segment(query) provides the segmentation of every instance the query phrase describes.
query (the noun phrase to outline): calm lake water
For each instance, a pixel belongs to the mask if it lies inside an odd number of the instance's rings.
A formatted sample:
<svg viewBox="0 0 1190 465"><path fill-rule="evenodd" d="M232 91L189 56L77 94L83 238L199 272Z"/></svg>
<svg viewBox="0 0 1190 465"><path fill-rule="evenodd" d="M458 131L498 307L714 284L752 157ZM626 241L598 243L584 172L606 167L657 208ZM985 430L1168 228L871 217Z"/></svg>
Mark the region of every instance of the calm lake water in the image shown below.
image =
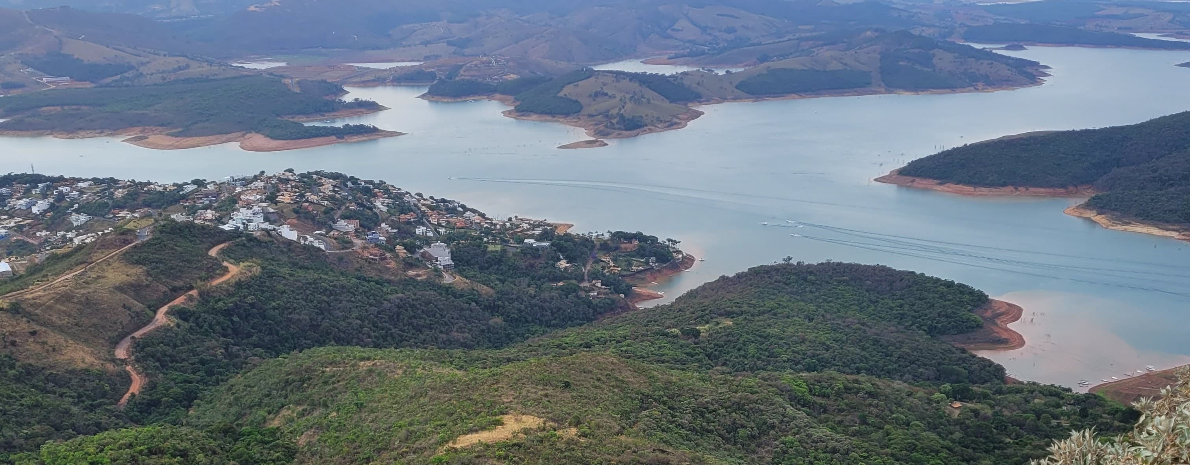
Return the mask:
<svg viewBox="0 0 1190 465"><path fill-rule="evenodd" d="M1013 326L1029 339L1026 349L986 354L1020 378L1073 386L1081 379L1096 381L1153 365L1161 368L1190 362L1190 307L1190 243L1104 229L1061 212L1076 199L969 198L872 183L871 179L937 149L1016 133L1120 125L1190 109L1190 70L1172 65L1190 60L1190 53L1076 48L1033 48L1013 53L1053 67L1046 85L1013 91L946 95L894 95L727 104L702 107L707 114L682 130L617 141L605 148L569 151L554 147L585 138L581 131L556 124L515 121L499 114L507 107L495 102L432 103L414 98L425 89L404 87L357 89L349 97L371 98L393 109L379 114L336 122L369 123L409 133L402 137L350 145L268 154L245 153L230 145L171 152L142 149L113 140L0 139L0 171L24 171L34 163L38 172L175 181L296 168L333 170L390 182L417 192L457 199L496 216L517 215L576 223L578 231L639 230L675 239L706 262L657 287L671 298L712 279L789 256L808 263L828 260L883 264L964 282L1026 308L1025 319Z"/></svg>

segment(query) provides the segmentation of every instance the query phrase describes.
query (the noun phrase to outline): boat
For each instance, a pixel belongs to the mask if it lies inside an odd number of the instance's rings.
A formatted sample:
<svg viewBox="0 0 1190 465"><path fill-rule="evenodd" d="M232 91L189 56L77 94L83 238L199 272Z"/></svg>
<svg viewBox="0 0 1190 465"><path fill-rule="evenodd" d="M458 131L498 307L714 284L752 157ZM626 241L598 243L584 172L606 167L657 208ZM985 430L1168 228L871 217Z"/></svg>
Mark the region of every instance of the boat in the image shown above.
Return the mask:
<svg viewBox="0 0 1190 465"><path fill-rule="evenodd" d="M699 259L698 260L698 261L703 262L707 261L704 259L706 258L701 258Z"/></svg>
<svg viewBox="0 0 1190 465"><path fill-rule="evenodd" d="M1120 378L1112 376L1114 377L1112 377L1110 378L1114 381L1120 380L1118 379Z"/></svg>
<svg viewBox="0 0 1190 465"><path fill-rule="evenodd" d="M326 120L322 122L325 124L331 124L334 122L331 120Z"/></svg>
<svg viewBox="0 0 1190 465"><path fill-rule="evenodd" d="M762 222L761 225L763 226L767 226L770 224L767 222Z"/></svg>
<svg viewBox="0 0 1190 465"><path fill-rule="evenodd" d="M1147 365L1146 368L1148 371L1152 372L1156 371L1155 367L1152 365Z"/></svg>

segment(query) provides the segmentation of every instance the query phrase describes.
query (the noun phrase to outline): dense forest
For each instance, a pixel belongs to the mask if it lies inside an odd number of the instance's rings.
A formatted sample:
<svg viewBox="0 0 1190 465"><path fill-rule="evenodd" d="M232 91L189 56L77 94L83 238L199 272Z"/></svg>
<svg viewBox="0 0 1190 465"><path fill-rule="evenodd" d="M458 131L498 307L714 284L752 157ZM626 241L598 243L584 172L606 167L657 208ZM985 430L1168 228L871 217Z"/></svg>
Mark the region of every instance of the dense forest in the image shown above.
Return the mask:
<svg viewBox="0 0 1190 465"><path fill-rule="evenodd" d="M270 361L203 398L188 421L195 426L230 423L238 427L278 426L286 436L306 438L295 463L539 463L544 457L555 463L830 464L1015 464L1044 455L1050 438L1065 437L1070 427L1094 427L1102 431L1120 432L1135 420L1135 412L1093 395L1077 395L1063 389L1036 385L911 385L869 377L824 373L763 372L728 374L680 370L628 360L617 354L597 351L541 357L476 369L473 352L372 350L353 348L325 348ZM542 422L519 437L465 447L449 446L460 435L493 429L510 419L505 415L531 415ZM957 409L947 406L956 399L964 403Z"/></svg>
<svg viewBox="0 0 1190 465"><path fill-rule="evenodd" d="M1190 187L1190 112L1184 112L1133 125L1052 133L989 141L950 149L912 162L900 170L900 174L976 186L1065 187L1090 185L1099 193L1088 202L1088 206L1135 219L1178 225L1190 225L1190 205L1185 194Z"/></svg>
<svg viewBox="0 0 1190 465"><path fill-rule="evenodd" d="M533 269L556 269L550 260L544 267L519 262L528 261L511 255L497 271L502 279L486 279L479 271L472 275L464 252L460 254L460 272L484 282L490 292L481 293L412 279L391 281L335 268L313 249L291 243L245 238L227 248L224 255L240 261L251 260L260 264L260 273L229 288L206 290L197 304L174 311L178 325L149 335L135 345L137 360L153 380L148 389L129 404L129 414L140 422L179 417L201 393L261 359L271 358L288 352L329 345L345 345L369 347L445 347L472 348L499 347L558 328L587 323L617 308L612 300L588 298L580 289L552 286L560 276ZM188 246L192 250L178 254L196 259L200 246Z"/></svg>
<svg viewBox="0 0 1190 465"><path fill-rule="evenodd" d="M122 74L132 70L133 66L125 64L109 64L87 63L73 56L57 52L53 52L40 56L26 57L22 59L22 63L47 75L61 77L68 77L76 81L95 82Z"/></svg>
<svg viewBox="0 0 1190 465"><path fill-rule="evenodd" d="M349 102L328 99L344 92L341 87L328 83L304 82L299 85L300 92L291 91L281 80L260 76L250 76L226 79L186 81L150 86L62 89L11 96L0 100L0 116L12 118L0 124L0 130L73 132L80 131L113 131L136 127L161 127L177 129L170 134L181 137L204 136L245 132L256 132L275 139L287 140L329 136L340 136L376 132L374 126L352 125L342 127L308 126L281 118L288 116L308 116L355 108L380 108L375 102L359 100ZM46 112L38 110L52 107L66 107L58 111Z"/></svg>
<svg viewBox="0 0 1190 465"><path fill-rule="evenodd" d="M860 88L871 86L872 81L870 73L854 70L834 70L828 71L799 69L775 68L743 80L737 84L736 88L748 94L761 96L803 93Z"/></svg>

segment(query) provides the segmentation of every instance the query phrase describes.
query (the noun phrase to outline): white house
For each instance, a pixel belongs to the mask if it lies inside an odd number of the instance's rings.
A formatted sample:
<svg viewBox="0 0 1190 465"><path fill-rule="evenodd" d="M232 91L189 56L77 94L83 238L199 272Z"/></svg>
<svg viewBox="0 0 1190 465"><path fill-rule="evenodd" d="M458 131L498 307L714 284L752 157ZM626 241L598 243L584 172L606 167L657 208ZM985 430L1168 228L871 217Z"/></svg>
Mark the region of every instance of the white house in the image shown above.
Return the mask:
<svg viewBox="0 0 1190 465"><path fill-rule="evenodd" d="M90 221L93 217L89 215L81 213L72 213L69 220L74 227L78 227Z"/></svg>
<svg viewBox="0 0 1190 465"><path fill-rule="evenodd" d="M13 276L13 271L9 263L7 262L0 261L0 278L7 278Z"/></svg>
<svg viewBox="0 0 1190 465"><path fill-rule="evenodd" d="M279 234L284 238L293 241L298 241L298 235L297 231L292 229L289 225L282 225L278 230Z"/></svg>

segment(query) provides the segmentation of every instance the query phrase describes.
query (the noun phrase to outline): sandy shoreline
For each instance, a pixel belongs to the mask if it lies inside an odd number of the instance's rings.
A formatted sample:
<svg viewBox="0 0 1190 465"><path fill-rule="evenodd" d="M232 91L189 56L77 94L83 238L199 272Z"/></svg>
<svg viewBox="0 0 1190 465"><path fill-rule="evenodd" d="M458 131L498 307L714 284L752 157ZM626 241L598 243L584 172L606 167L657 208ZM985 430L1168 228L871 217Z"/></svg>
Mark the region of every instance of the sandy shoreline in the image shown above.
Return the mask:
<svg viewBox="0 0 1190 465"><path fill-rule="evenodd" d="M624 277L625 281L635 286L628 298L629 303L635 306L646 301L664 298L664 294L646 288L645 286L651 283L657 282L681 273L692 268L697 260L693 255L685 254L682 259L668 264L660 268L645 270L629 276Z"/></svg>
<svg viewBox="0 0 1190 465"><path fill-rule="evenodd" d="M332 136L293 140L277 140L255 133L244 133L199 137L176 137L160 134L132 137L122 141L141 147L160 150L179 150L238 142L240 149L251 152L273 152L318 147L339 144L360 142L400 136L404 133L390 131L380 131L373 133L347 136L340 138Z"/></svg>
<svg viewBox="0 0 1190 465"><path fill-rule="evenodd" d="M984 322L983 326L974 332L958 335L946 336L941 339L958 347L971 351L1005 351L1023 348L1026 344L1024 337L1007 326L1020 320L1023 314L1023 308L1017 305L999 300L991 299L988 303L974 311Z"/></svg>
<svg viewBox="0 0 1190 465"><path fill-rule="evenodd" d="M238 143L242 150L254 152L270 152L292 150L374 140L404 135L404 133L384 130L373 133L347 136L340 138L332 136L294 140L279 140L271 139L259 134L242 132L209 136L191 137L176 137L165 134L173 128L131 128L115 131L87 131L67 133L48 131L0 131L0 137L53 137L59 139L81 139L107 137L125 137L122 142L141 147L158 150L180 150L233 143Z"/></svg>
<svg viewBox="0 0 1190 465"><path fill-rule="evenodd" d="M1177 372L1182 369L1190 368L1190 365L1186 365L1159 371L1146 373L1142 375L1111 382L1099 384L1090 388L1089 393L1098 394L1108 398L1128 405L1144 397L1159 397L1161 389L1177 382Z"/></svg>
<svg viewBox="0 0 1190 465"><path fill-rule="evenodd" d="M577 149L605 147L609 145L608 143L600 139L592 139L588 140L580 141L562 145L556 148L560 149L571 150Z"/></svg>
<svg viewBox="0 0 1190 465"><path fill-rule="evenodd" d="M400 132L383 130L373 133L347 136L340 138L332 136L294 140L277 140L255 133L243 132L193 137L175 137L167 134L178 128L158 127L132 127L118 130L98 130L67 132L55 131L28 131L0 130L0 137L51 137L59 139L81 139L111 137L123 137L122 142L145 148L160 150L182 150L237 142L242 150L254 152L273 152L318 147L346 143L361 142L405 135ZM313 121L365 115L387 110L387 106L370 109L352 109L320 114L286 117L285 119L298 122Z"/></svg>
<svg viewBox="0 0 1190 465"><path fill-rule="evenodd" d="M1107 229L1129 232L1140 233L1173 238L1190 242L1190 229L1169 225L1132 221L1097 211L1083 204L1066 208L1064 213L1071 216L1088 219Z"/></svg>
<svg viewBox="0 0 1190 465"><path fill-rule="evenodd" d="M961 195L978 196L1022 196L1045 197L1088 197L1097 193L1089 186L1073 186L1065 188L1005 187L982 187L957 184L931 179L900 175L899 169L893 171L886 175L875 178L874 180L882 183Z"/></svg>

